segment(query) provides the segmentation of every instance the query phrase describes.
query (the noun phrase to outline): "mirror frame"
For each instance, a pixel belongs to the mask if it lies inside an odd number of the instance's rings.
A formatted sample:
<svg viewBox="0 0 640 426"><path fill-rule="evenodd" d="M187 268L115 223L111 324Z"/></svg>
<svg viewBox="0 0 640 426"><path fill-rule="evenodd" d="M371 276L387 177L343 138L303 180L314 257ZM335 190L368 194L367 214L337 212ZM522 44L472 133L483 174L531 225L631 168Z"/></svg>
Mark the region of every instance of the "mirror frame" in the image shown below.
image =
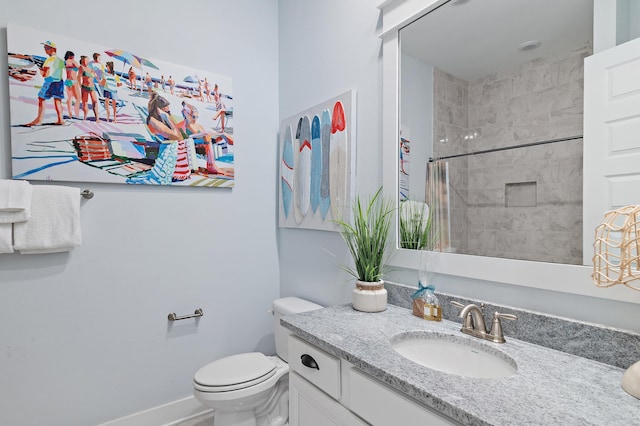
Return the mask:
<svg viewBox="0 0 640 426"><path fill-rule="evenodd" d="M624 286L620 285L605 289L600 288L593 284L591 277L592 268L588 266L559 264L436 252L428 252L398 248L398 219L396 215L392 229L392 240L395 244L391 251L391 266L418 270L423 255L429 256L430 270L435 273L456 277L461 277L545 290L640 304L640 292L631 292ZM385 195L398 202L399 167L398 162L400 47L400 29L419 18L445 4L450 0L385 0L378 7L382 13L382 30L379 36L382 41L382 135L383 185Z"/></svg>

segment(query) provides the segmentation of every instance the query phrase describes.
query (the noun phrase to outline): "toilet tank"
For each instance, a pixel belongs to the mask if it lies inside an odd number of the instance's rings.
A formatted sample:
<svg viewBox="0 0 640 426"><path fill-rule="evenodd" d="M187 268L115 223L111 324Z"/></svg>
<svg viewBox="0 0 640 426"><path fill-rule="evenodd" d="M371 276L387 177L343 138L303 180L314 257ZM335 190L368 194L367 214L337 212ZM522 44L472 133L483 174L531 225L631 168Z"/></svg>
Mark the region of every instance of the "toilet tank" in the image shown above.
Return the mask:
<svg viewBox="0 0 640 426"><path fill-rule="evenodd" d="M280 324L280 318L286 315L321 309L322 306L306 300L296 297L287 297L274 300L272 305L276 351L278 356L285 361L288 362L288 336L292 333L287 329Z"/></svg>

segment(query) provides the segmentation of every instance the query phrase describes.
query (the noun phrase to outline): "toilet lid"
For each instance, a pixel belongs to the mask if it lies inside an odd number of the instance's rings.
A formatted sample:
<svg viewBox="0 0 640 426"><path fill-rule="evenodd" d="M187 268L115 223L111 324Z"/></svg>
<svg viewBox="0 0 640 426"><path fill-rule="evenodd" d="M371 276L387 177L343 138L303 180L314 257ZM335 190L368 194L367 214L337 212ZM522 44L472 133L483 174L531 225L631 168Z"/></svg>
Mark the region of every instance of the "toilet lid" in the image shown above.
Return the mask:
<svg viewBox="0 0 640 426"><path fill-rule="evenodd" d="M261 353L257 352L248 353L233 355L217 360L206 365L197 371L194 377L194 381L201 385L212 388L211 391L226 391L244 388L262 382L275 374L276 367L273 361Z"/></svg>

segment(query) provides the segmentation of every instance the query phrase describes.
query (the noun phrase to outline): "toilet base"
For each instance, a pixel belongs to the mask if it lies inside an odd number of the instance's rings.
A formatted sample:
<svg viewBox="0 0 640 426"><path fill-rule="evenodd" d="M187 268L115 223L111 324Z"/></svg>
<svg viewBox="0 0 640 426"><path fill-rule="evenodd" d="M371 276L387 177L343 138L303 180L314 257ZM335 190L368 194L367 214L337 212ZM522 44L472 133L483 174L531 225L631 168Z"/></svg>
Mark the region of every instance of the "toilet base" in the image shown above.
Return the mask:
<svg viewBox="0 0 640 426"><path fill-rule="evenodd" d="M272 425L275 426L276 424L284 426L288 426L289 424L288 420L283 423L278 422L276 423L271 423L266 419L263 418L262 421L254 417L248 418L244 418L231 416L225 415L220 417L216 423L217 416L214 414L213 420L214 420L213 426L225 425L229 424L237 426L268 426Z"/></svg>
<svg viewBox="0 0 640 426"><path fill-rule="evenodd" d="M276 389L271 391L271 395L260 405L252 408L253 403L249 402L249 406L241 407L236 407L228 411L219 409L214 411L214 419L213 426L284 426L288 424L289 395L288 388L288 383L282 383L283 382L288 382L288 374L281 381L281 383ZM261 394L260 397L265 398Z"/></svg>
<svg viewBox="0 0 640 426"><path fill-rule="evenodd" d="M210 392L194 389L194 396L203 404L214 409L214 426L285 426L288 421L289 394L288 389L288 365L277 357L272 357L278 369L275 375L260 384L243 389L225 392Z"/></svg>
<svg viewBox="0 0 640 426"><path fill-rule="evenodd" d="M225 426L229 425L242 426L257 426L256 418L253 412L249 412L245 411L241 412L220 412L214 411L214 419L213 426Z"/></svg>

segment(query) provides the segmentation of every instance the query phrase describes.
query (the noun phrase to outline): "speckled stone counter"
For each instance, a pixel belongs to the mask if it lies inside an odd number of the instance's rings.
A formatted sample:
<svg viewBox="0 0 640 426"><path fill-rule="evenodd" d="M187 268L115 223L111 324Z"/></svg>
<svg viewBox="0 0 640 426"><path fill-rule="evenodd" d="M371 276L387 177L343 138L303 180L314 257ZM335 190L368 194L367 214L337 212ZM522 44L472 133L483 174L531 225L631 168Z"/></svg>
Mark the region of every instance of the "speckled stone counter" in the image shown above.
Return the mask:
<svg viewBox="0 0 640 426"><path fill-rule="evenodd" d="M364 313L353 310L351 305L333 307L284 317L280 322L302 339L332 354L350 362L360 369L395 389L465 425L640 425L640 401L626 394L619 385L624 369L507 337L506 344L495 344L465 335L460 332L460 325L449 321L431 322L416 317L407 309L389 305L386 311L379 313ZM391 339L399 333L419 333L429 332L448 333L494 348L517 363L517 374L506 378L494 379L466 378L430 369L406 359L391 347Z"/></svg>
<svg viewBox="0 0 640 426"><path fill-rule="evenodd" d="M511 336L520 340L626 369L640 359L640 334L629 331L617 329L597 324L578 321L574 320L480 300L474 300L455 295L438 292L437 294L442 306L444 318L461 324L462 320L458 316L460 309L450 305L453 300L465 304L474 303L479 306L484 305L485 324L490 325L493 313L497 311L502 313L513 314L518 317L518 321L501 321L505 336ZM411 310L412 300L411 296L418 288L385 281L385 287L388 291L388 303Z"/></svg>

